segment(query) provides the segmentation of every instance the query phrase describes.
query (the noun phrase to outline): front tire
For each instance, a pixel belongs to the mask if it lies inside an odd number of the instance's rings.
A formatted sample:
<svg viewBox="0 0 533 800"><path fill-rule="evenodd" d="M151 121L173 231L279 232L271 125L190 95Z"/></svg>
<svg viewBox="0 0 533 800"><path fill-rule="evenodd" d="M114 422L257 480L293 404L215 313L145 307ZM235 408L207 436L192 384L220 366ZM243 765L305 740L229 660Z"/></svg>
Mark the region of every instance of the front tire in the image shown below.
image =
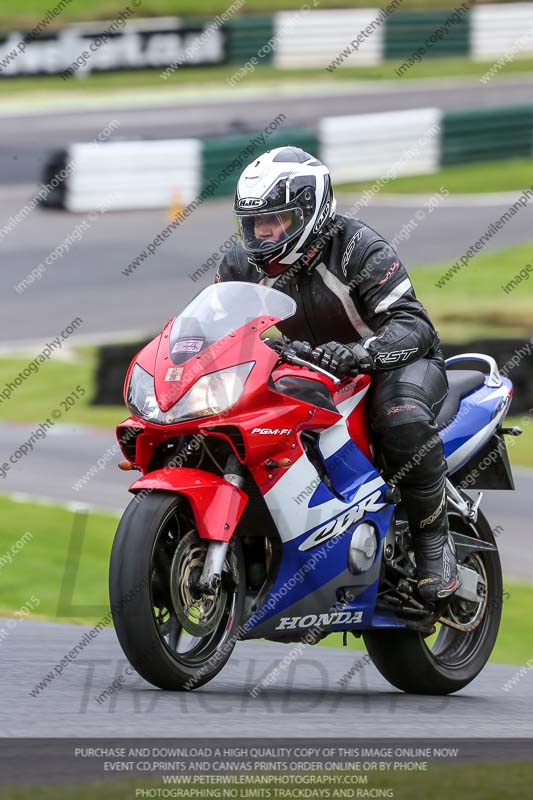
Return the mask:
<svg viewBox="0 0 533 800"><path fill-rule="evenodd" d="M149 682L164 690L192 690L210 681L226 664L234 647L243 613L245 589L242 547L238 541L231 543L225 566L228 572L222 586L213 594L200 593L193 587L209 542L198 537L193 516L186 501L178 495L154 491L140 499L134 498L128 506L119 524L111 552L109 583L110 602L115 629L124 654L138 673ZM233 576L233 583L227 579L230 572Z"/></svg>
<svg viewBox="0 0 533 800"><path fill-rule="evenodd" d="M498 551L482 551L471 556L471 565L484 575L487 590L484 613L477 627L469 633L441 625L435 640L430 644L422 634L411 630L370 630L362 633L370 657L379 671L392 685L405 692L416 694L444 695L458 691L467 685L476 677L486 664L494 647L500 624L502 605L502 574ZM458 515L449 513L450 529L495 545L491 529L485 517L479 512L476 524L468 524ZM445 616L459 623L468 621L467 616L471 614L471 620L477 622L476 611L453 596Z"/></svg>

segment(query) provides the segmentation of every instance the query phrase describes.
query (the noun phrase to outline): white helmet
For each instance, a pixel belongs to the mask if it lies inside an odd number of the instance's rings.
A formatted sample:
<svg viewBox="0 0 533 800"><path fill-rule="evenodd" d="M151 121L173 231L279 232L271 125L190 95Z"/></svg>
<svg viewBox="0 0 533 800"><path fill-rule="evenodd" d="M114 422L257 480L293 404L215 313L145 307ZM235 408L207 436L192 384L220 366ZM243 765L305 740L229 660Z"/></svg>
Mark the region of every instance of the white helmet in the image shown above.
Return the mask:
<svg viewBox="0 0 533 800"><path fill-rule="evenodd" d="M271 276L280 274L309 252L317 242L335 213L336 204L328 168L313 156L297 147L287 146L267 151L246 167L239 178L235 195L234 208L243 245L249 260L259 270Z"/></svg>

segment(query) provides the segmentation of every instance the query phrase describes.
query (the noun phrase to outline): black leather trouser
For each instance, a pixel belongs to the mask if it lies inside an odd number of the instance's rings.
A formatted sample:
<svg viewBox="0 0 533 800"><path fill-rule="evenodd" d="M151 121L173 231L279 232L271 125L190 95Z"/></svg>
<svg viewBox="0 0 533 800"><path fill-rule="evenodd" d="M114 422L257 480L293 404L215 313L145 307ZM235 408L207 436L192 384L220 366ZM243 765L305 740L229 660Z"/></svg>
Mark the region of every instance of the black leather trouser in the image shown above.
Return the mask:
<svg viewBox="0 0 533 800"><path fill-rule="evenodd" d="M443 359L440 355L432 358L422 358L404 367L377 374L372 377L370 400L370 420L376 444L384 460L387 478L397 484L400 488L411 531L414 537L441 530L446 533L446 520L445 483L446 467L442 442L438 434L435 418L443 404L448 386Z"/></svg>

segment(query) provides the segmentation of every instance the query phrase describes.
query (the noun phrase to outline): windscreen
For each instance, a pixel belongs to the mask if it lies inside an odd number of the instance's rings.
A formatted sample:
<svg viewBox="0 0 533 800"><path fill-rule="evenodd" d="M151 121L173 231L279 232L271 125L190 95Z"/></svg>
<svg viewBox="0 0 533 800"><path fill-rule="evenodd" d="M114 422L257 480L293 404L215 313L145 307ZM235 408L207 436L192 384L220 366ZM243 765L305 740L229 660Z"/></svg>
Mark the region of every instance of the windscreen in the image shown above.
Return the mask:
<svg viewBox="0 0 533 800"><path fill-rule="evenodd" d="M257 284L242 282L223 282L211 285L198 294L175 320L172 327L170 339L170 354L174 364L182 363L245 324L261 316L273 317L277 320L283 320L295 313L296 307L294 300L277 290Z"/></svg>

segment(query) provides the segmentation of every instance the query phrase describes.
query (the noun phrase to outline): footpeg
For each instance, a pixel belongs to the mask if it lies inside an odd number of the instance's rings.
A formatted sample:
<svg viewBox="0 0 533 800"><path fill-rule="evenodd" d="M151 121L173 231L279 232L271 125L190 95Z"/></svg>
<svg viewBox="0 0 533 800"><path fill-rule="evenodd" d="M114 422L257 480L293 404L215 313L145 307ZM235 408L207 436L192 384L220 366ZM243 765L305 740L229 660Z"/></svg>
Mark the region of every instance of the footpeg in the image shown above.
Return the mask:
<svg viewBox="0 0 533 800"><path fill-rule="evenodd" d="M477 520L478 515L479 507L483 498L483 492L480 492L477 498L474 503L470 507L468 512L468 516L471 521L475 523Z"/></svg>

